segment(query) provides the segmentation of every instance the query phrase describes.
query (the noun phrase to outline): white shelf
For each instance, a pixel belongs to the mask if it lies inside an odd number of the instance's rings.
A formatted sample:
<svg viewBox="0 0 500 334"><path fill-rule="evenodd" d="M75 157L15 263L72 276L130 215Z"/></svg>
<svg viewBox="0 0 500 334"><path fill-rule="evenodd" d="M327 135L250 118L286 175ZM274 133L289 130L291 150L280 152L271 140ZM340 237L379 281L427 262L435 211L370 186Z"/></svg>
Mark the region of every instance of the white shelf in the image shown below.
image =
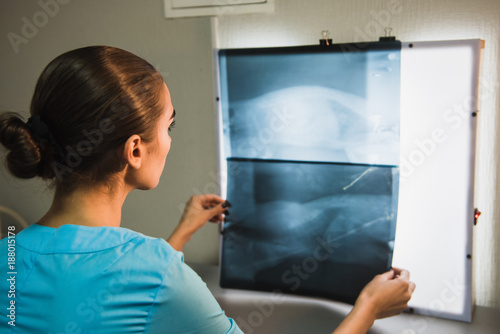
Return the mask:
<svg viewBox="0 0 500 334"><path fill-rule="evenodd" d="M165 17L168 18L190 17L207 16L215 16L241 14L270 12L274 12L274 0L164 0L165 10Z"/></svg>

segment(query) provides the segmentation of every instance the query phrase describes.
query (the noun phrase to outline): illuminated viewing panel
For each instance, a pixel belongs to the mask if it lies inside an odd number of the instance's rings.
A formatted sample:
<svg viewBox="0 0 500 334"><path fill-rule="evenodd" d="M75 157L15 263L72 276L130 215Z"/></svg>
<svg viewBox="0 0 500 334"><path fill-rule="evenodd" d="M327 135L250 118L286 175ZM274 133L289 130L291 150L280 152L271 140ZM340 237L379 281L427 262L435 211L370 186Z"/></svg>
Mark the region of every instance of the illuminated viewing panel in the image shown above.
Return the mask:
<svg viewBox="0 0 500 334"><path fill-rule="evenodd" d="M397 231L393 265L410 269L412 278L417 284L417 288L410 302L410 306L419 313L471 322L472 312L472 235L474 224L474 206L473 202L479 67L481 40L429 42L403 43L401 70L401 143L400 190Z"/></svg>
<svg viewBox="0 0 500 334"><path fill-rule="evenodd" d="M352 303L363 286L375 275L393 266L408 269L417 287L409 306L417 313L465 321L471 321L473 300L471 290L474 175L479 67L482 40L402 43L337 44L327 47L314 46L254 49L220 50L218 58L219 76L219 151L222 194L234 205L223 226L221 249L221 286L225 287L284 292L325 297Z"/></svg>

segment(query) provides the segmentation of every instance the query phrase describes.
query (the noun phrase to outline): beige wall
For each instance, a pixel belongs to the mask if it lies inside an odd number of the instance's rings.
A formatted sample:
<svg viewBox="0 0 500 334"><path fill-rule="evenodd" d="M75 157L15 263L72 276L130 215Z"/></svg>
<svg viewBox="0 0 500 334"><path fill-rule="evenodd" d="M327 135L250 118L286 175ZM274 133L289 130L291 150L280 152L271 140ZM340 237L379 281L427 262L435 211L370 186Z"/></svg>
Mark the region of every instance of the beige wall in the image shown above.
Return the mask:
<svg viewBox="0 0 500 334"><path fill-rule="evenodd" d="M486 40L481 75L480 115L478 128L477 165L475 197L476 205L483 213L475 230L473 259L476 301L479 305L500 307L500 209L495 204L500 201L500 179L497 178L500 159L500 146L495 144L500 140L496 133L500 133L500 118L498 114L500 106L499 82L500 78L499 56L500 38L500 0L352 0L348 1L334 0L276 0L275 13L238 16L225 15L218 19L218 47L225 48L300 45L315 44L321 36L321 30L329 30L334 43L375 40L384 35L384 27L389 26L393 28L392 32L399 40L407 42L414 41L445 40L479 38Z"/></svg>
<svg viewBox="0 0 500 334"><path fill-rule="evenodd" d="M166 238L173 229L181 215L179 207L198 189L203 192L206 185L212 183L209 173L217 168L215 125L213 101L213 66L210 18L168 20L163 17L163 2L159 0L140 1L136 0L72 0L60 6L59 12L49 19L27 43L19 45L19 52L15 53L7 37L8 33L22 34L23 16L32 22L34 16L42 10L36 1L15 1L9 0L0 2L0 110L28 111L30 99L37 79L44 66L57 55L75 48L90 45L102 44L120 47L144 57L161 71L170 89L174 106L177 112L177 127L172 133L173 143L159 187L152 191L134 191L127 200L123 212L123 226L151 235ZM44 190L43 183L34 181L19 181L12 178L1 167L0 172L0 204L15 210L23 215L30 222L36 221L51 204L51 192ZM211 224L200 231L185 249L186 260L205 263L218 263L218 235L216 226ZM207 191L216 191L208 186Z"/></svg>
<svg viewBox="0 0 500 334"><path fill-rule="evenodd" d="M194 18L167 20L163 17L162 0L65 0L56 14L23 44L19 45L19 52L15 53L7 37L8 33L22 34L23 16L33 23L33 18L41 9L35 0L1 0L0 7L0 110L27 111L36 79L45 65L59 53L85 45L104 44L122 47L147 59L162 72L171 91L174 105L178 113L177 128L173 134L173 146L167 161L165 172L157 189L147 192L136 191L129 196L123 211L123 226L157 237L167 237L180 217L180 206L192 193L216 191L212 175L217 171L214 109L213 102L213 63L210 18ZM390 25L399 40L410 41L482 38L486 40L482 75L484 91L493 88L497 91L480 102L476 199L477 205L483 212L475 234L474 258L477 304L500 306L500 210L494 207L500 196L500 185L497 180L500 151L495 144L500 129L498 84L499 80L500 0L400 0L276 0L275 14L225 15L218 20L218 45L223 48L314 44L321 36L320 32L328 28L335 43L377 39L383 32L381 26ZM50 205L51 193L45 190L42 182L14 180L0 168L0 203L21 213L29 221L36 221ZM186 259L192 262L217 263L218 241L216 227L211 225L203 228L185 248Z"/></svg>

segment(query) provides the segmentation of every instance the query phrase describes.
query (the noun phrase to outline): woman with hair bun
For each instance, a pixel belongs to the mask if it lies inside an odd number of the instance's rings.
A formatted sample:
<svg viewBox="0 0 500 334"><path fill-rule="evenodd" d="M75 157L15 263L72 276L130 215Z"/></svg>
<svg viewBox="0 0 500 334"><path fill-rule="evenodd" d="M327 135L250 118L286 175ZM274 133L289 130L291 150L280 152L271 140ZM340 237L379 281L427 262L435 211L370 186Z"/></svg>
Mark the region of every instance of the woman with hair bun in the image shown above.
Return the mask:
<svg viewBox="0 0 500 334"><path fill-rule="evenodd" d="M7 149L6 166L14 176L25 179L39 177L50 182L55 191L52 207L40 220L19 233L15 238L16 252L15 297L7 294L13 281L8 273L7 238L0 240L0 266L4 270L0 280L0 320L0 333L50 333L242 333L235 322L226 316L199 276L183 262L182 248L191 236L208 221L221 222L230 203L215 195L193 196L187 203L179 224L168 240L154 238L120 227L122 206L128 193L135 189L149 190L157 187L171 143L169 133L175 122L175 111L172 105L169 91L160 74L145 60L127 51L107 46L92 46L78 49L65 53L51 61L43 71L36 85L27 123L16 113L0 113L0 143ZM397 269L377 277L365 287L351 312L335 333L365 333L376 319L400 313L405 308L414 288L407 271Z"/></svg>

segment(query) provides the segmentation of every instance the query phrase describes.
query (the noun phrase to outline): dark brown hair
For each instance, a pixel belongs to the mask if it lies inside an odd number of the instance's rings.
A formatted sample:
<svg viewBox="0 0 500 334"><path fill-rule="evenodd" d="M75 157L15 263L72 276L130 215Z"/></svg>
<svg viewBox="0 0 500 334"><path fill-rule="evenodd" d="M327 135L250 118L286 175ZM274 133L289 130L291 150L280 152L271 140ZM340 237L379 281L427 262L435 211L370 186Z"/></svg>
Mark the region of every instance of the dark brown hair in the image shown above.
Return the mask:
<svg viewBox="0 0 500 334"><path fill-rule="evenodd" d="M36 176L55 181L58 190L65 191L84 184L95 184L109 181L111 175L123 168L117 152L131 135L138 134L145 142L153 140L157 122L164 109L164 81L158 71L145 60L129 52L117 48L105 46L92 46L74 50L60 55L48 64L39 77L31 103L31 120L26 124L17 113L4 113L0 115L0 142L10 151L6 158L7 165L12 174L21 178L32 178ZM49 133L40 133L40 124Z"/></svg>

